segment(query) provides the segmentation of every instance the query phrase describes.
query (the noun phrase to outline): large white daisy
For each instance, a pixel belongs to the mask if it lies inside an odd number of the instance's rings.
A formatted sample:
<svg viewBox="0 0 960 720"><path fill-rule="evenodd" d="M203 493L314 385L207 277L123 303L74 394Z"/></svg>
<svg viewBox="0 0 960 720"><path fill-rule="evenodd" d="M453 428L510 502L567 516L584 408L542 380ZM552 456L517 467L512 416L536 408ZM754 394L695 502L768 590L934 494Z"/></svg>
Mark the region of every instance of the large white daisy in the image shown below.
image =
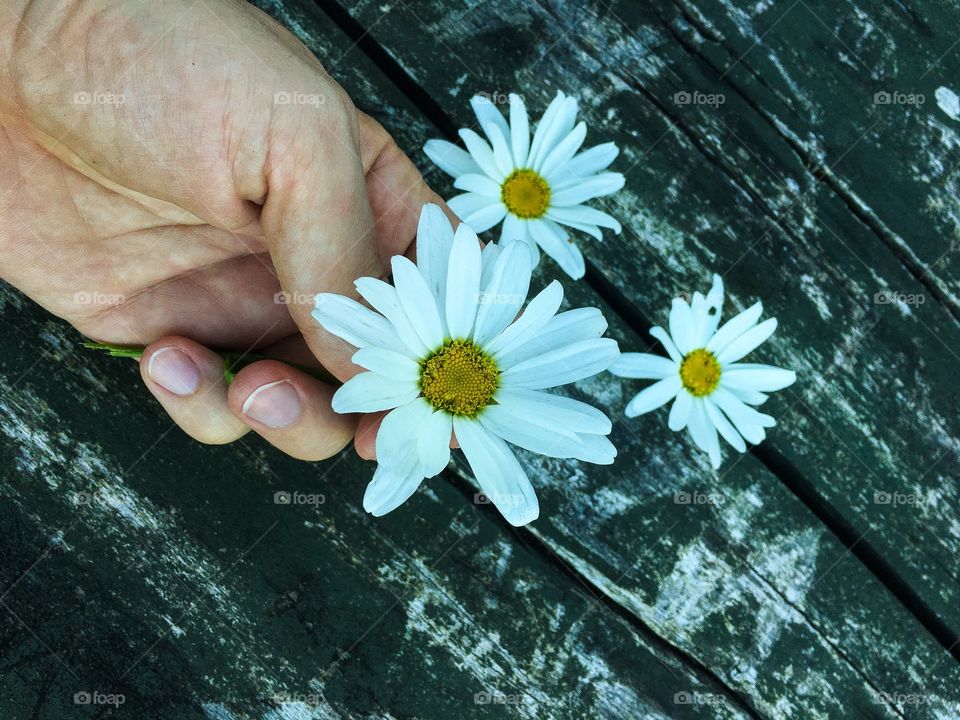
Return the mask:
<svg viewBox="0 0 960 720"><path fill-rule="evenodd" d="M765 428L774 427L775 419L754 409L768 399L766 393L786 388L797 380L794 371L767 365L737 362L765 341L777 327L776 318L770 318L758 324L763 309L760 301L734 317L718 329L724 292L721 278L714 274L712 288L706 297L697 292L690 303L674 298L669 318L669 334L660 326L649 331L667 350L669 358L647 353L623 353L609 371L622 377L658 380L634 397L626 407L626 416L633 417L649 412L673 400L668 420L669 428L677 432L686 428L695 444L708 454L715 469L721 461L718 433L738 451L745 452L747 442L758 444L765 439Z"/></svg>
<svg viewBox="0 0 960 720"><path fill-rule="evenodd" d="M564 292L556 280L534 297L517 318L529 290L533 260L525 243L488 244L482 251L476 234L464 223L455 231L437 205L425 205L421 215L416 246L417 264L402 256L392 258L393 286L373 278L359 278L355 288L374 310L341 295L318 294L313 316L325 329L359 348L352 362L369 370L350 379L334 394L333 407L339 413L370 413L389 409L376 437L378 468L364 495L364 509L377 516L390 512L411 496L424 479L439 474L449 463L452 431L476 477L482 491L514 526L529 523L539 515L538 497L508 443L548 456L609 464L617 453L607 437L612 424L602 412L586 403L542 391L595 375L609 367L619 354L615 340L601 337L608 323L595 307L558 312Z"/></svg>
<svg viewBox="0 0 960 720"><path fill-rule="evenodd" d="M433 162L455 179L455 187L466 192L450 199L448 204L461 219L480 234L502 221L501 244L522 239L532 248L536 265L541 247L574 280L583 277L585 270L584 258L562 225L585 232L601 240L603 227L622 232L620 223L608 214L584 205L586 201L615 192L623 186L625 177L621 173L604 172L618 155L618 148L611 142L578 152L584 141L587 129L584 121L576 124L577 100L560 92L547 109L537 126L531 143L528 116L523 100L515 94L510 94L509 123L490 100L482 96L472 98L471 103L488 143L470 128L458 131L468 151L446 141L435 139L427 142L424 149Z"/></svg>

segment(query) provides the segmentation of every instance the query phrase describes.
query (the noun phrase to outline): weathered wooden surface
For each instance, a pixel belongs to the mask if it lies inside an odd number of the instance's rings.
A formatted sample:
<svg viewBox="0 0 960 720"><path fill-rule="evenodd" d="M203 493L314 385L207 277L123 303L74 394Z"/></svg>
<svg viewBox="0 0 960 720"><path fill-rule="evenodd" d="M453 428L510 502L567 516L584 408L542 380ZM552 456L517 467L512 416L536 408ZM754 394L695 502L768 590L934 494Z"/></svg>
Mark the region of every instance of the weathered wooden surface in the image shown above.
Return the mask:
<svg viewBox="0 0 960 720"><path fill-rule="evenodd" d="M837 112L844 128L859 126L865 138L884 113L901 112L878 140L892 147L914 147L913 126L942 122L944 112L932 101L918 107L874 106L866 90L884 84L869 78L838 107L835 76L854 72L837 58L844 45L812 14L826 4L763 3L759 20L726 4L618 3L600 5L566 2L404 3L387 7L367 0L349 5L351 14L420 87L432 94L457 126L475 124L467 100L475 92L502 93L521 87L529 107L544 107L557 89L579 92L593 142L616 140L624 151L613 168L627 173L626 189L604 205L625 222L625 235L599 242L583 237L580 242L639 330L655 316L661 321L670 296L704 287L711 272L723 273L732 297L742 305L761 297L769 313L780 317L781 329L763 348L764 360L796 369L801 379L775 405L780 423L767 445L780 452L828 508L838 514L860 554L882 556L895 577L945 628L941 639L952 645L960 628L960 454L960 419L954 369L960 352L960 330L949 306L917 278L888 239L862 217L861 207L829 179L841 172L889 193L888 177L910 175L896 154L874 156L858 164L848 158L859 146L849 131L826 150L809 131L795 132L770 114L782 105L768 103L764 78L737 82L736 73L755 53L767 59L783 89L802 96L782 112L794 122L822 98L821 127ZM751 40L726 63L703 58L719 41L699 31L707 15L730 18ZM795 34L820 51L819 63L800 61L799 49L783 59L763 44L765 27L775 25L785 47ZM914 43L904 37L897 68L923 61L911 53ZM945 53L937 72L956 75L960 52ZM924 224L930 215L916 207L901 223ZM953 167L948 146L930 162ZM900 302L877 302L880 292L897 292ZM664 422L661 418L637 425L652 432ZM835 13L864 18L847 4ZM709 104L702 95L723 95L724 103ZM806 81L789 83L796 65ZM951 240L942 240L939 251L950 257ZM945 12L938 3L927 3L935 14ZM877 502L878 495L905 503ZM910 180L915 193L924 183Z"/></svg>
<svg viewBox="0 0 960 720"><path fill-rule="evenodd" d="M5 515L4 603L27 624L5 618L5 643L20 653L7 656L0 707L15 717L72 717L72 694L83 689L128 693L127 714L154 717L481 717L956 717L960 712L956 664L908 612L765 467L749 456L713 474L682 438L668 436L661 416L616 425L619 462L609 470L526 457L536 474L544 515L530 530L511 531L487 508L474 506L464 482L436 481L394 516L376 521L364 516L358 502L370 469L350 457L316 467L294 463L250 440L232 448L199 448L172 430L120 362L77 354L60 339L66 330L5 293L4 320L17 342L0 356L6 409L1 450L17 471L4 475L4 493L14 511ZM730 252L716 224L725 219L759 225L730 184L694 162L698 149L673 141L678 180L702 190L660 206L650 199L668 157L643 172L650 192L637 196L634 172L617 210L648 244L659 236L678 256L626 258L614 240L606 267L613 281L638 294L627 299L649 316L664 312L669 294L700 288L707 276L706 249ZM420 4L399 6L374 26L386 6L350 6L385 46L429 21L418 43L393 50L417 74L430 62L456 67L444 43L491 72L481 87L468 78L452 89L431 75L430 91L465 125L466 97L478 90L507 92L521 85L506 71L564 42L527 18L543 18L532 4L453 42L452 30L484 26L483 12L504 12L489 2L452 13ZM263 4L315 50L363 107L378 116L411 152L438 132L312 4ZM727 274L736 299L781 306L784 339L766 358L797 367L787 352L803 345L808 328L823 333L791 292L771 293L772 284L792 282L769 268ZM774 436L783 452L830 438L816 420L788 422L795 396L770 401L774 414L786 418ZM654 132L656 117L623 118L626 88L606 107L587 109L594 139L612 107L614 132ZM605 377L577 387L616 414L637 385ZM817 277L823 301L849 309L848 284L831 289L826 280L848 270L829 255ZM326 494L318 510L272 504L277 489ZM487 690L533 697L516 705L475 706L473 694ZM696 244L684 234L701 202L711 236ZM104 482L106 502L75 506L71 493ZM553 93L536 83L541 64L521 84L531 106ZM646 341L615 318L610 332L626 346L647 348ZM566 287L575 305L601 303L589 287ZM899 540L919 554L932 539L905 532ZM710 496L709 504L677 504L676 491ZM674 703L675 692L700 691L700 704ZM316 707L274 703L284 692ZM943 572L956 572L955 556L939 558ZM599 102L607 87L602 74L593 84ZM854 332L845 320L832 335ZM544 78L563 66L558 55ZM845 480L842 466L829 479ZM43 592L58 602L35 600Z"/></svg>
<svg viewBox="0 0 960 720"><path fill-rule="evenodd" d="M79 336L4 288L0 297L5 343L0 361L0 457L3 512L0 716L7 718L105 717L109 706L75 706L75 693L123 694L126 702L109 717L295 720L343 717L516 717L537 718L632 717L747 718L734 695L676 651L600 604L552 561L507 532L494 511L444 480L432 483L400 513L377 522L363 512L359 501L370 470L349 451L330 462L311 466L286 459L262 443L244 440L228 448L201 447L174 428L137 386L136 366L78 350ZM275 492L323 493L322 505L275 504ZM708 704L675 704L674 694L687 692L715 700ZM499 695L512 704L477 704L475 694Z"/></svg>

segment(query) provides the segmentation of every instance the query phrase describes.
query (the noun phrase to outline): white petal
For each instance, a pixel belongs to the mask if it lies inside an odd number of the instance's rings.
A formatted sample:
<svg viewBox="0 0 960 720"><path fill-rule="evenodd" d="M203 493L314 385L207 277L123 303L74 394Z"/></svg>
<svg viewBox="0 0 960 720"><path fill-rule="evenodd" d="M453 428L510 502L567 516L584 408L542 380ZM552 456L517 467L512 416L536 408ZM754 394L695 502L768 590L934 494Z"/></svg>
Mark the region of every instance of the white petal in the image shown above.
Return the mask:
<svg viewBox="0 0 960 720"><path fill-rule="evenodd" d="M417 266L434 296L439 307L444 307L447 281L447 271L453 239L453 228L445 213L436 204L428 203L423 206L418 225L416 245Z"/></svg>
<svg viewBox="0 0 960 720"><path fill-rule="evenodd" d="M531 148L529 163L530 167L537 169L541 167L545 159L561 140L571 132L576 121L577 109L577 100L572 97L564 97L556 108L554 113L550 114L550 110L555 107L552 102L536 130Z"/></svg>
<svg viewBox="0 0 960 720"><path fill-rule="evenodd" d="M456 416L453 421L456 437L484 494L494 503L508 522L515 526L525 525L539 517L539 506L535 492L518 460L503 440L492 435L475 421Z"/></svg>
<svg viewBox="0 0 960 720"><path fill-rule="evenodd" d="M581 434L579 438L583 446L583 450L577 450L573 457L579 460L596 464L608 465L613 463L617 455L617 449L608 438L603 435L595 434Z"/></svg>
<svg viewBox="0 0 960 720"><path fill-rule="evenodd" d="M609 368L609 372L620 377L640 379L661 379L670 375L678 373L678 368L676 363L670 359L657 355L642 353L627 352L621 354L617 361Z"/></svg>
<svg viewBox="0 0 960 720"><path fill-rule="evenodd" d="M716 331L720 319L723 300L723 283L719 275L714 274L712 287L705 298L699 293L695 293L691 306L694 322L694 345L698 348L704 347Z"/></svg>
<svg viewBox="0 0 960 720"><path fill-rule="evenodd" d="M708 453L713 469L719 468L721 462L721 458L718 438L716 429L707 416L703 400L698 398L694 400L693 407L689 420L688 429L695 443L703 450Z"/></svg>
<svg viewBox="0 0 960 720"><path fill-rule="evenodd" d="M394 256L391 260L394 283L402 306L407 316L421 340L431 350L436 350L443 344L444 336L442 324L435 298L418 269L409 259L403 256Z"/></svg>
<svg viewBox="0 0 960 720"><path fill-rule="evenodd" d="M487 286L492 278L494 269L502 251L502 246L493 243L489 243L483 247L481 255L482 264L481 289Z"/></svg>
<svg viewBox="0 0 960 720"><path fill-rule="evenodd" d="M450 445L452 437L452 416L440 411L436 411L429 414L422 422L418 429L417 447L420 464L418 469L427 478L437 475L446 468L450 460Z"/></svg>
<svg viewBox="0 0 960 720"><path fill-rule="evenodd" d="M431 351L420 339L401 305L396 288L378 279L366 277L361 277L355 282L355 286L359 293L379 312L389 320L396 333L410 352L416 357L422 357Z"/></svg>
<svg viewBox="0 0 960 720"><path fill-rule="evenodd" d="M624 184L624 176L619 173L606 172L583 178L579 178L563 184L556 187L555 191L551 196L551 206L567 206L578 205L597 197L608 195L621 189Z"/></svg>
<svg viewBox="0 0 960 720"><path fill-rule="evenodd" d="M696 343L694 320L690 306L682 299L674 298L669 318L670 335L679 351L684 356L696 348Z"/></svg>
<svg viewBox="0 0 960 720"><path fill-rule="evenodd" d="M517 319L487 345L486 351L495 357L511 350L538 333L555 314L559 308L563 298L563 289L560 283L555 280L534 297Z"/></svg>
<svg viewBox="0 0 960 720"><path fill-rule="evenodd" d="M513 242L503 248L493 270L489 283L483 287L473 337L478 344L484 345L497 336L516 316L527 297L532 271L530 254L524 243Z"/></svg>
<svg viewBox="0 0 960 720"><path fill-rule="evenodd" d="M352 299L333 294L321 293L316 296L312 316L324 329L358 348L367 347L384 347L398 350L405 347L390 322L383 316L374 312Z"/></svg>
<svg viewBox="0 0 960 720"><path fill-rule="evenodd" d="M488 208L502 206L502 202L497 198L493 198L472 192L467 192L453 197L448 201L448 205L461 220L465 221L467 217L477 214Z"/></svg>
<svg viewBox="0 0 960 720"><path fill-rule="evenodd" d="M472 330L477 312L477 303L479 298L482 267L481 260L481 248L476 234L465 224L461 224L457 230L449 260L448 283L446 294L446 318L450 337L454 339L468 339Z"/></svg>
<svg viewBox="0 0 960 720"><path fill-rule="evenodd" d="M585 273L585 261L580 251L561 227L551 220L535 220L529 222L528 226L531 236L543 250L549 256L573 279L581 279Z"/></svg>
<svg viewBox="0 0 960 720"><path fill-rule="evenodd" d="M715 405L709 398L704 399L704 404L708 418L727 442L737 450L742 453L746 451L746 445L744 440L726 417Z"/></svg>
<svg viewBox="0 0 960 720"><path fill-rule="evenodd" d="M444 140L432 139L425 144L424 150L428 157L443 171L449 175L456 177L464 174L481 173L480 167L467 152L454 144Z"/></svg>
<svg viewBox="0 0 960 720"><path fill-rule="evenodd" d="M506 370L500 375L502 386L506 388L517 388L540 389L559 386L578 381L604 371L615 361L619 354L616 341L610 338L599 338L574 343L529 359Z"/></svg>
<svg viewBox="0 0 960 720"><path fill-rule="evenodd" d="M369 347L358 350L352 357L353 363L385 377L415 383L419 380L420 373L420 366L418 361L413 359L410 355L379 347Z"/></svg>
<svg viewBox="0 0 960 720"><path fill-rule="evenodd" d="M568 182L574 178L588 176L604 170L615 160L620 152L614 142L608 142L582 151L567 163L559 175L558 182Z"/></svg>
<svg viewBox="0 0 960 720"><path fill-rule="evenodd" d="M796 375L794 371L773 366L760 364L732 364L722 370L722 385L729 389L769 392L780 390L793 384L796 380Z"/></svg>
<svg viewBox="0 0 960 720"><path fill-rule="evenodd" d="M607 213L582 205L576 205L569 207L552 207L547 214L548 218L562 224L574 224L581 225L588 224L612 229L617 234L621 233L622 229L621 223Z"/></svg>
<svg viewBox="0 0 960 720"><path fill-rule="evenodd" d="M489 140L493 143L493 138L487 128L491 124L506 137L509 136L509 129L506 120L491 100L481 95L476 95L471 98L470 102L471 106L475 113L480 127L484 129Z"/></svg>
<svg viewBox="0 0 960 720"><path fill-rule="evenodd" d="M499 242L503 245L511 241L521 241L526 240L527 234L527 228L526 230L527 221L520 219L513 215L508 213L505 217L501 231Z"/></svg>
<svg viewBox="0 0 960 720"><path fill-rule="evenodd" d="M676 396L680 391L682 385L678 375L673 375L662 379L638 393L628 404L625 410L626 417L635 417L660 407Z"/></svg>
<svg viewBox="0 0 960 720"><path fill-rule="evenodd" d="M530 142L529 121L524 102L518 95L511 93L509 98L510 102L510 112L511 146L514 160L516 167L521 168L528 167L528 158Z"/></svg>
<svg viewBox="0 0 960 720"><path fill-rule="evenodd" d="M572 159L582 145L586 136L587 128L586 123L580 121L574 129L555 146L545 158L538 172L549 182L554 182L554 173Z"/></svg>
<svg viewBox="0 0 960 720"><path fill-rule="evenodd" d="M715 354L720 352L732 341L754 326L762 313L762 302L757 303L735 316L725 323L707 343L706 348Z"/></svg>
<svg viewBox="0 0 960 720"><path fill-rule="evenodd" d="M366 372L354 376L336 391L332 400L333 410L338 413L368 413L391 409L410 403L420 394L416 382L403 382L371 372Z"/></svg>
<svg viewBox="0 0 960 720"><path fill-rule="evenodd" d="M526 422L546 427L560 426L577 433L606 434L611 431L612 425L609 419L603 412L589 404L567 397L534 390L511 388L501 388L496 393L495 400L512 414Z"/></svg>
<svg viewBox="0 0 960 720"><path fill-rule="evenodd" d="M492 148L476 133L469 129L460 129L459 134L466 146L469 153L479 166L484 174L498 183L504 179L504 175L499 170L496 164Z"/></svg>
<svg viewBox="0 0 960 720"><path fill-rule="evenodd" d="M483 174L469 174L458 177L454 183L454 187L466 192L475 193L500 202L501 194L501 186L498 182Z"/></svg>
<svg viewBox="0 0 960 720"><path fill-rule="evenodd" d="M514 445L548 457L561 458L572 458L574 451L582 448L576 433L556 429L548 429L541 426L524 422L518 419L502 406L492 405L484 409L477 419L482 426L495 435Z"/></svg>
<svg viewBox="0 0 960 720"><path fill-rule="evenodd" d="M717 360L722 364L733 363L747 355L772 335L777 326L777 318L769 318L741 335L732 341L721 351L717 353Z"/></svg>
<svg viewBox="0 0 960 720"><path fill-rule="evenodd" d="M768 395L764 393L755 391L736 388L726 388L733 394L746 404L757 406L761 405L769 399ZM722 382L720 386L724 386Z"/></svg>
<svg viewBox="0 0 960 720"><path fill-rule="evenodd" d="M668 419L668 425L669 429L676 432L682 430L688 423L693 404L693 396L682 388L678 393L671 408Z"/></svg>
<svg viewBox="0 0 960 720"><path fill-rule="evenodd" d="M652 336L661 342L671 359L678 365L683 362L683 358L672 339L662 327L654 326L648 331Z"/></svg>
<svg viewBox="0 0 960 720"><path fill-rule="evenodd" d="M512 154L507 142L507 135L497 127L491 124L488 124L484 126L487 135L491 140L496 165L501 174L505 177L514 171L515 167L513 163ZM509 129L505 129L506 133L509 133Z"/></svg>
<svg viewBox="0 0 960 720"><path fill-rule="evenodd" d="M533 138L526 165L528 167L533 167L548 132L562 105L564 104L566 97L562 92L558 92L541 117L534 132Z"/></svg>
<svg viewBox="0 0 960 720"><path fill-rule="evenodd" d="M366 488L363 500L363 509L376 517L385 515L398 507L413 495L424 479L418 467L401 471L380 465L375 472L373 478Z"/></svg>
<svg viewBox="0 0 960 720"><path fill-rule="evenodd" d="M496 202L490 204L486 207L476 211L463 219L475 232L481 233L491 228L504 219L507 214L507 207L502 203Z"/></svg>
<svg viewBox="0 0 960 720"><path fill-rule="evenodd" d="M509 351L501 354L498 358L499 367L504 370L538 355L558 349L571 343L597 338L604 334L607 327L607 322L598 308L577 308L559 314L550 319L540 332Z"/></svg>
<svg viewBox="0 0 960 720"><path fill-rule="evenodd" d="M433 413L433 407L423 398L419 398L397 408L385 416L381 423L376 436L376 454L379 465L400 472L406 472L413 469L419 470L421 463L417 443L422 425L427 422Z"/></svg>
<svg viewBox="0 0 960 720"><path fill-rule="evenodd" d="M710 400L716 404L718 408L724 412L744 439L753 444L761 443L765 436L764 428L774 426L775 422L773 418L761 413L746 405L735 396L721 388L717 388L710 396Z"/></svg>

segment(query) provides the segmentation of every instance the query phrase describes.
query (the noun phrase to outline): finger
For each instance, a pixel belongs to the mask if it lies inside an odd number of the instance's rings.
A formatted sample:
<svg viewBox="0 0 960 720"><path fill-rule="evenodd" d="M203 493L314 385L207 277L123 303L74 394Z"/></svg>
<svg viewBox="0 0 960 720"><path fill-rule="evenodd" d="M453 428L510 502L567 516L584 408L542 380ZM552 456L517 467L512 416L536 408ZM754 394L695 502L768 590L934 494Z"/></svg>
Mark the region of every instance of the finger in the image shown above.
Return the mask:
<svg viewBox="0 0 960 720"><path fill-rule="evenodd" d="M223 360L220 356L194 341L178 336L170 336L154 342L145 349L140 361L141 375L146 385L178 426L198 441L209 444L222 444L232 442L245 434L250 429L235 417L227 404L227 384L224 378Z"/></svg>
<svg viewBox="0 0 960 720"><path fill-rule="evenodd" d="M414 242L423 204L432 203L441 206L455 227L460 221L440 197L428 186L414 164L382 126L367 115L360 113L359 117L362 159L365 171L368 195L377 229L380 257L386 268L392 255L406 254L413 259Z"/></svg>
<svg viewBox="0 0 960 720"><path fill-rule="evenodd" d="M294 297L309 298L319 292L329 292L356 297L352 282L359 276L379 276L384 272L376 248L376 229L367 195L364 171L360 150L358 114L344 93L338 89L320 106L278 105L270 133L267 166L267 196L261 217L261 225L284 291ZM352 350L349 345L322 330L311 317L312 303L290 303L288 309L306 339L311 350L334 375L344 380L357 371L350 362Z"/></svg>
<svg viewBox="0 0 960 720"><path fill-rule="evenodd" d="M250 365L239 371L230 386L228 393L228 403L235 416L280 450L298 459L313 461L325 459L339 452L353 437L357 424L357 415L338 415L330 408L334 389L327 384L281 362L273 360L264 360Z"/></svg>
<svg viewBox="0 0 960 720"><path fill-rule="evenodd" d="M387 411L361 415L354 440L355 448L358 455L362 458L368 460L374 460L376 456L375 444L378 431Z"/></svg>

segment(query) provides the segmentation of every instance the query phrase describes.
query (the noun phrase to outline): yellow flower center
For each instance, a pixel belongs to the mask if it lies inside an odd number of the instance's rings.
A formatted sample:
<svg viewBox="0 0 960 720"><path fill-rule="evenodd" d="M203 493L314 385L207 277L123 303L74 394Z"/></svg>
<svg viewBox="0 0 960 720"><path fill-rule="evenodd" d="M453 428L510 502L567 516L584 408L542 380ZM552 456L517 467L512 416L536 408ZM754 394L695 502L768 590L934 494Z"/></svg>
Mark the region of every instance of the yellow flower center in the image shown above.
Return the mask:
<svg viewBox="0 0 960 720"><path fill-rule="evenodd" d="M684 386L693 396L700 397L708 395L715 390L719 383L721 375L721 366L713 353L703 348L692 351L684 357L680 367L680 376Z"/></svg>
<svg viewBox="0 0 960 720"><path fill-rule="evenodd" d="M456 415L473 417L484 407L490 403L498 386L499 370L493 360L470 340L452 340L446 342L437 352L421 362L420 388L423 395L435 408Z"/></svg>
<svg viewBox="0 0 960 720"><path fill-rule="evenodd" d="M519 169L510 174L504 181L501 187L501 199L511 214L522 219L534 219L542 217L548 209L550 204L551 192L549 185L537 172L529 169Z"/></svg>

